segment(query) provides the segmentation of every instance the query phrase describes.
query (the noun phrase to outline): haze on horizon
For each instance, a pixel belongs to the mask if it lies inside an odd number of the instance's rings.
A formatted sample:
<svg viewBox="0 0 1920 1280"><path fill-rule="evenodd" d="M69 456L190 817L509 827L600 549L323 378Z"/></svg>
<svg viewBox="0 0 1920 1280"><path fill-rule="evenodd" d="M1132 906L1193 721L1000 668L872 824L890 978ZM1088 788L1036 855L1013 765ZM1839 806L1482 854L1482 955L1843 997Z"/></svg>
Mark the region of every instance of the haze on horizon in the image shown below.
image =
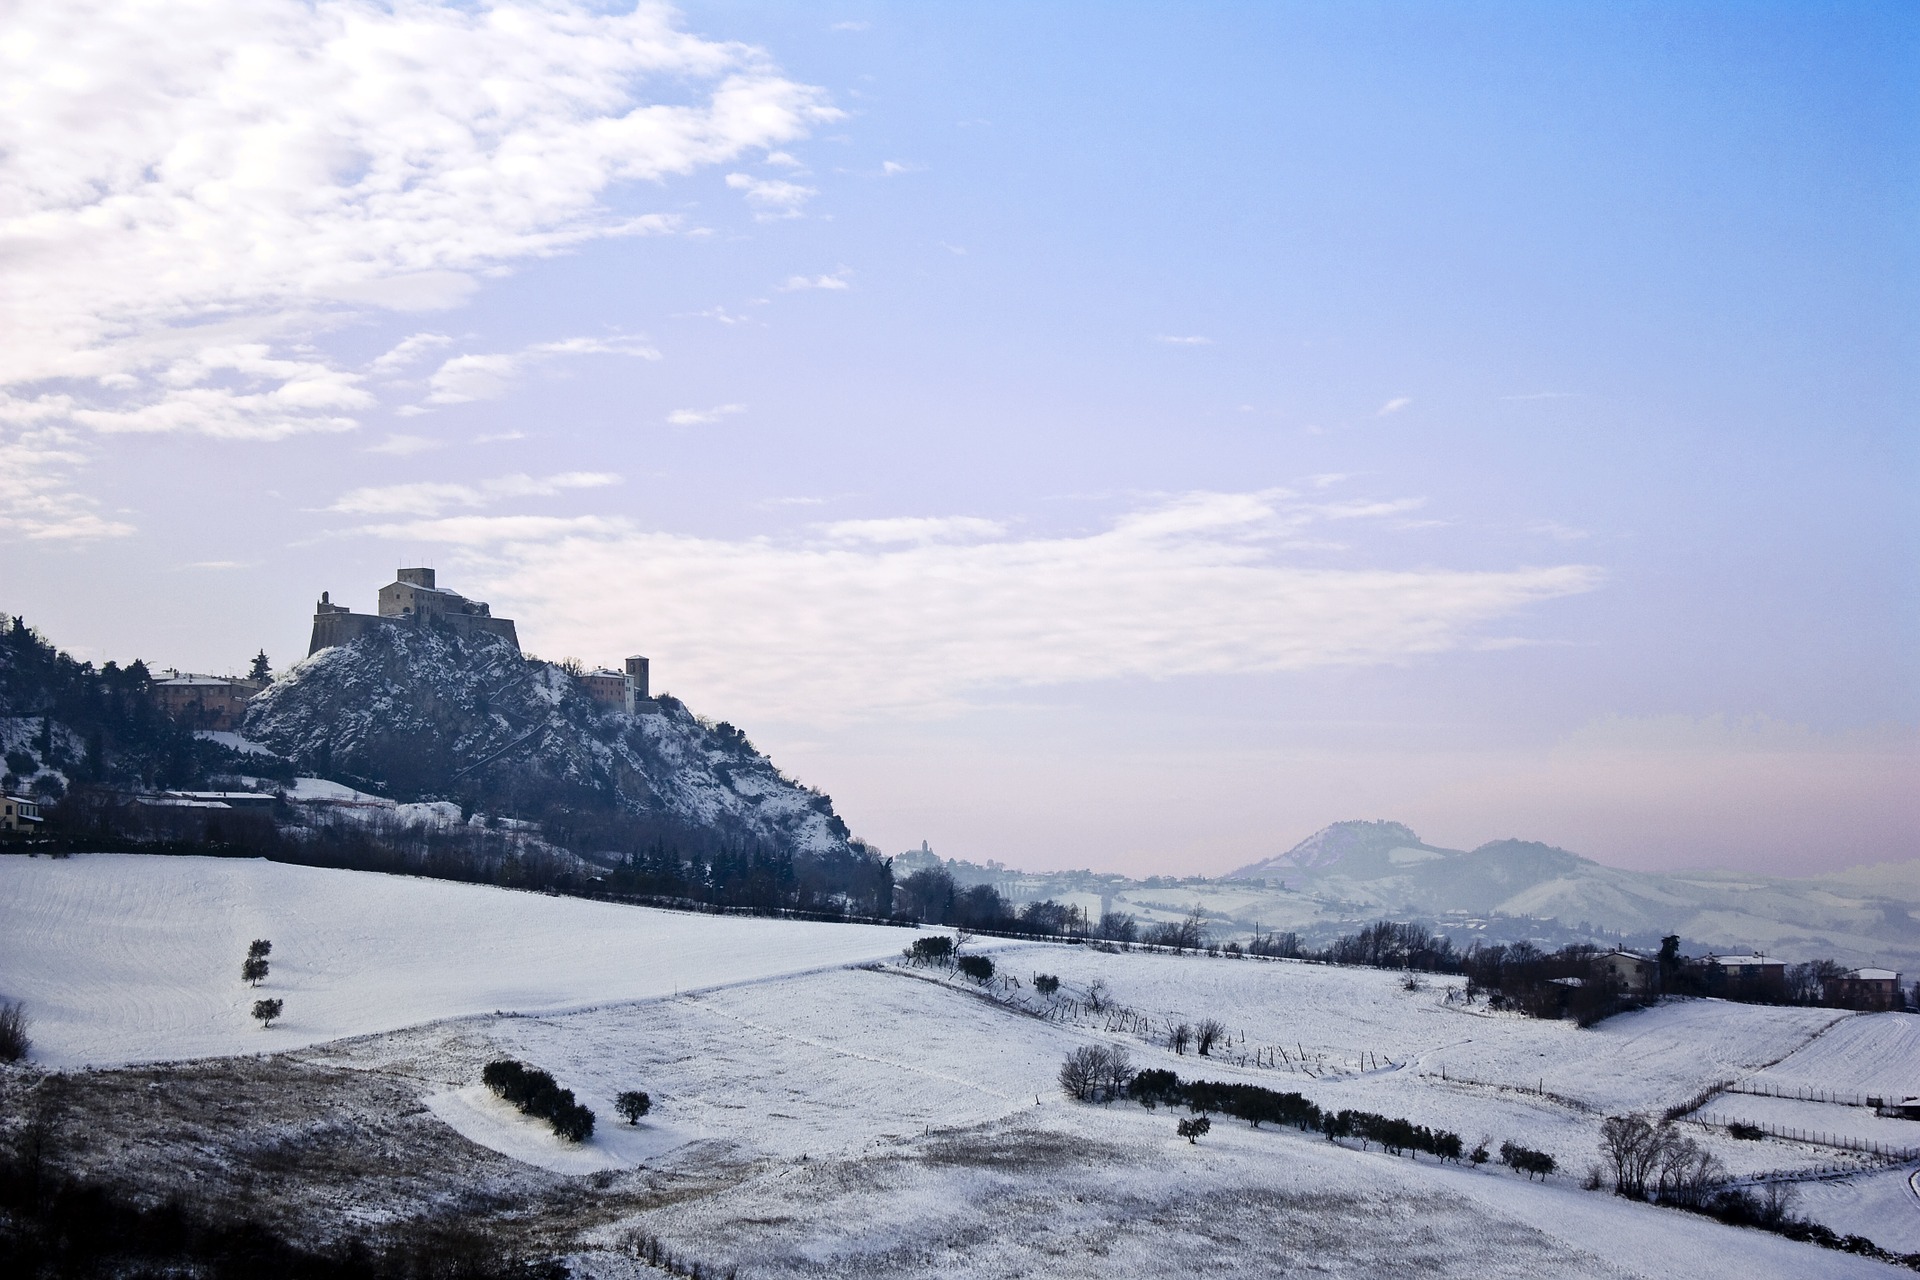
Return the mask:
<svg viewBox="0 0 1920 1280"><path fill-rule="evenodd" d="M217 671L301 657L318 593L364 611L398 564L422 563L516 621L530 651L598 663L649 653L659 686L736 725L878 844L1022 866L1213 874L1280 852L1335 819L1389 817L1457 848L1517 835L1644 870L1716 865L1797 874L1920 856L1920 509L1914 424L1920 11L1901 5L931 5L270 3L60 4L31 0L0 38L0 603L77 655Z"/></svg>

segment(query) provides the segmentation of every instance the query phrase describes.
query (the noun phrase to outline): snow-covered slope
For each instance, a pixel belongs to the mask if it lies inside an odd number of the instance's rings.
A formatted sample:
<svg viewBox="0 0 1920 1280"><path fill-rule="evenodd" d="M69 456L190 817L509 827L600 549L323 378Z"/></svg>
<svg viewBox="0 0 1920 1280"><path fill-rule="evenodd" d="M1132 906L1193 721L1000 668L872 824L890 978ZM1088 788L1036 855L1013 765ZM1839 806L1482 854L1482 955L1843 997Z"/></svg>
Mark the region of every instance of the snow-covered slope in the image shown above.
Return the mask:
<svg viewBox="0 0 1920 1280"><path fill-rule="evenodd" d="M1545 843L1501 839L1466 852L1428 845L1401 823L1345 821L1321 830L1286 853L1231 872L1222 889L1284 881L1289 896L1251 903L1236 913L1292 926L1316 918L1359 918L1370 912L1437 918L1448 915L1551 919L1573 930L1583 926L1645 937L1677 933L1690 942L1731 949L1761 950L1790 960L1829 955L1846 963L1920 967L1920 882L1892 867L1822 880L1798 880L1720 872L1657 875L1610 867ZM1311 904L1315 917L1301 917L1300 907Z"/></svg>
<svg viewBox="0 0 1920 1280"><path fill-rule="evenodd" d="M325 649L293 667L253 702L244 734L310 772L379 787L401 798L469 799L484 805L614 808L703 829L726 840L752 840L795 853L832 854L848 849L848 832L826 796L788 779L735 729L704 722L670 698L654 713L635 716L594 703L563 669L524 656L500 637L423 628L381 628L347 645Z"/></svg>
<svg viewBox="0 0 1920 1280"><path fill-rule="evenodd" d="M287 1048L455 1016L500 1010L538 1012L650 997L897 954L913 934L896 928L693 915L447 882L234 859L85 855L61 860L0 857L0 996L26 1002L37 1060L56 1065L171 1059ZM256 988L241 982L238 969L253 938L272 940L270 980ZM264 1031L248 1015L255 998L283 998L285 1019Z"/></svg>

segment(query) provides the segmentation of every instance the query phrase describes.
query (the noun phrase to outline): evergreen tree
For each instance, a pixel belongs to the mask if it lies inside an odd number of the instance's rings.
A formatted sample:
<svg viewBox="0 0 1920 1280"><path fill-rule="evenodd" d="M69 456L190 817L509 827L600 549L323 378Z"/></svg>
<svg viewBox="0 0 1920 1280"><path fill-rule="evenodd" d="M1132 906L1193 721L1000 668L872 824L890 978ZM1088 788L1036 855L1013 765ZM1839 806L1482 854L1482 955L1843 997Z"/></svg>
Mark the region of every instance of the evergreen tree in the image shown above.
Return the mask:
<svg viewBox="0 0 1920 1280"><path fill-rule="evenodd" d="M616 1108L621 1115L627 1119L630 1125L637 1124L638 1119L648 1114L651 1108L650 1096L645 1091L626 1091L619 1094L616 1099Z"/></svg>
<svg viewBox="0 0 1920 1280"><path fill-rule="evenodd" d="M250 955L243 963L241 974L244 981L256 986L269 975L269 962L260 955Z"/></svg>
<svg viewBox="0 0 1920 1280"><path fill-rule="evenodd" d="M249 679L270 682L272 678L272 672L268 657L262 648L252 660L249 672Z"/></svg>
<svg viewBox="0 0 1920 1280"><path fill-rule="evenodd" d="M252 1016L263 1023L263 1027L270 1027L272 1021L281 1016L283 1009L283 1001L279 999L263 999L255 1002L252 1007Z"/></svg>

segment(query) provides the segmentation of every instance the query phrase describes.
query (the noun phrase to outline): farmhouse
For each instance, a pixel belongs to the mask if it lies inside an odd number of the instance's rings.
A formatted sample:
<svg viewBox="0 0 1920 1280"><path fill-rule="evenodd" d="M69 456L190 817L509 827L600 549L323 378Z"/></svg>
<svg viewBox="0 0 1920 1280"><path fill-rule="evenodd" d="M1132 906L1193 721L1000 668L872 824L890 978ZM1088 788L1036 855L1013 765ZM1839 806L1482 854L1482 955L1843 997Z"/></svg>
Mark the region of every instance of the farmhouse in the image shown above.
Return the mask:
<svg viewBox="0 0 1920 1280"><path fill-rule="evenodd" d="M265 688L265 681L187 673L170 670L150 684L150 692L156 706L173 719L194 729L223 731L237 729L244 717L248 701Z"/></svg>
<svg viewBox="0 0 1920 1280"><path fill-rule="evenodd" d="M1602 957L1601 962L1606 973L1618 980L1629 993L1642 996L1652 993L1659 968L1654 960L1626 951L1613 951Z"/></svg>
<svg viewBox="0 0 1920 1280"><path fill-rule="evenodd" d="M1780 1000L1785 998L1785 963L1758 954L1723 956L1710 954L1701 961L1706 968L1710 993L1751 1000Z"/></svg>
<svg viewBox="0 0 1920 1280"><path fill-rule="evenodd" d="M1865 1011L1890 1011L1904 1008L1900 974L1894 971L1870 968L1853 970L1827 982L1825 996L1830 1005Z"/></svg>
<svg viewBox="0 0 1920 1280"><path fill-rule="evenodd" d="M36 801L22 796L4 795L0 800L0 831L11 832L30 832L38 830L42 820L39 810L39 805Z"/></svg>

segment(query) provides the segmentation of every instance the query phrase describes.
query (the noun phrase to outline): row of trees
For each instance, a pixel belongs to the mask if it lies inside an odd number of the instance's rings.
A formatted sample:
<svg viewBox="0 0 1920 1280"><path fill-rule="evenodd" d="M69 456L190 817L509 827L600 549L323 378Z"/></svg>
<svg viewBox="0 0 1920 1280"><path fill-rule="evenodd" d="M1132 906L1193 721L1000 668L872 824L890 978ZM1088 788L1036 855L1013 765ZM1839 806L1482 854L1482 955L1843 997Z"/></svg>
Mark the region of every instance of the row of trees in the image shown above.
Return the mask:
<svg viewBox="0 0 1920 1280"><path fill-rule="evenodd" d="M560 1088L551 1074L510 1059L489 1062L483 1069L482 1080L487 1087L524 1113L548 1120L555 1133L566 1140L578 1143L586 1140L595 1130L595 1114L577 1101L571 1090Z"/></svg>
<svg viewBox="0 0 1920 1280"><path fill-rule="evenodd" d="M1063 1091L1076 1100L1094 1102L1129 1097L1148 1108L1183 1106L1195 1115L1220 1114L1246 1119L1255 1129L1268 1123L1321 1133L1330 1141L1342 1138L1358 1139L1364 1147L1374 1143L1393 1153L1426 1152L1444 1160L1460 1160L1464 1149L1458 1134L1371 1112L1348 1109L1328 1113L1297 1092L1283 1092L1252 1084L1201 1080L1183 1081L1172 1070L1149 1068L1135 1072L1126 1049L1114 1045L1084 1045L1071 1052L1063 1062L1058 1076Z"/></svg>

